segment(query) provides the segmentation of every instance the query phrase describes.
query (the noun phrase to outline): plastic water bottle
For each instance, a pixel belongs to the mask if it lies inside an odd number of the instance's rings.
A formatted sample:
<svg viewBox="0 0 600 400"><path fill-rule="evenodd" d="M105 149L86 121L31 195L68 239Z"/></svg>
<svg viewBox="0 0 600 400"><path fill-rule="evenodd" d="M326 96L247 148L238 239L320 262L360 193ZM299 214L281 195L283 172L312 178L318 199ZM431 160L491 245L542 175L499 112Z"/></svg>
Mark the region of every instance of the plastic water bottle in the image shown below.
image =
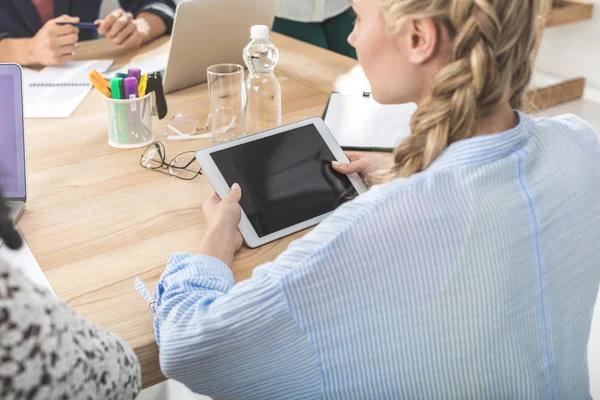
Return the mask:
<svg viewBox="0 0 600 400"><path fill-rule="evenodd" d="M273 71L279 59L279 52L277 48L269 39L269 28L264 25L256 25L251 28L251 42L243 49L243 57L249 71L249 75L246 83L247 95L246 114L245 118L247 135L272 129L281 125L281 87Z"/></svg>

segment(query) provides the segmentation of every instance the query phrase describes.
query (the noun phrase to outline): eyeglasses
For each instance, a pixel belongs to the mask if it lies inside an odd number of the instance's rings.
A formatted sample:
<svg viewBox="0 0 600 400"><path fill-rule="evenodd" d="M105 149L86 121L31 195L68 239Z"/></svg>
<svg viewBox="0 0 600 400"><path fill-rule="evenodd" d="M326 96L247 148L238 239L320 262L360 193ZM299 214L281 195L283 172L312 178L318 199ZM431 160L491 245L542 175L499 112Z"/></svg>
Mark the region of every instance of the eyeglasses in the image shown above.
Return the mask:
<svg viewBox="0 0 600 400"><path fill-rule="evenodd" d="M167 127L166 140L177 140L175 141L212 138L213 134L220 135L236 127L236 117L235 114L228 125L208 133L198 133L204 131L209 131L211 128L211 114L208 115L203 128L200 127L200 121L192 115L187 113L175 115ZM175 135L169 135L169 133L175 133Z"/></svg>
<svg viewBox="0 0 600 400"><path fill-rule="evenodd" d="M165 135L168 140L187 140L208 138L212 138L212 132L201 134L199 132L209 130L210 114L205 123L205 128L200 128L200 121L190 114L184 113L182 114L178 114L172 118L171 122L167 126L167 132ZM169 135L169 133L175 133L175 135Z"/></svg>
<svg viewBox="0 0 600 400"><path fill-rule="evenodd" d="M185 180L191 180L202 174L202 169L197 159L194 151L190 151L182 153L176 156L169 162L166 161L166 151L162 142L154 142L146 148L140 159L140 166L147 168Z"/></svg>

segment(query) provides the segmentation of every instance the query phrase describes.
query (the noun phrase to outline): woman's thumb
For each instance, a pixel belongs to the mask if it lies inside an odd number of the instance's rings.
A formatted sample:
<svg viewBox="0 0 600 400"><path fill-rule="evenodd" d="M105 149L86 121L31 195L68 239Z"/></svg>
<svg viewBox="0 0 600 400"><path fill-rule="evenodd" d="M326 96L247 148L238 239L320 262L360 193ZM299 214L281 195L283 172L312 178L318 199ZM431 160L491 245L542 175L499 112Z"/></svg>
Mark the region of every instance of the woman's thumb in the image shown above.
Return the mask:
<svg viewBox="0 0 600 400"><path fill-rule="evenodd" d="M241 188L239 184L235 183L231 186L231 187L228 198L237 203L241 200Z"/></svg>
<svg viewBox="0 0 600 400"><path fill-rule="evenodd" d="M333 160L332 164L333 168L339 172L345 174L350 174L356 172L353 167L353 163L341 163Z"/></svg>

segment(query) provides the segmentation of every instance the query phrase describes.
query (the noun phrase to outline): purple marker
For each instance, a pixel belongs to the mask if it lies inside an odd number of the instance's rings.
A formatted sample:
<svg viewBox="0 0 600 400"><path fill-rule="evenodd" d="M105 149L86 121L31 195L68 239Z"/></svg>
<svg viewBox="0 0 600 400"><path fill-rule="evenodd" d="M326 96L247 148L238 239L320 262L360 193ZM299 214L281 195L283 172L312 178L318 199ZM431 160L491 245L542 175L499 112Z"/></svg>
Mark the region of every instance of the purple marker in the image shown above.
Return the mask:
<svg viewBox="0 0 600 400"><path fill-rule="evenodd" d="M128 69L128 76L131 77L135 77L139 83L141 76L141 70L136 68L130 68L132 69Z"/></svg>
<svg viewBox="0 0 600 400"><path fill-rule="evenodd" d="M129 100L130 99L134 99L138 97L138 82L136 78L134 77L129 77L124 79L124 87L125 99Z"/></svg>

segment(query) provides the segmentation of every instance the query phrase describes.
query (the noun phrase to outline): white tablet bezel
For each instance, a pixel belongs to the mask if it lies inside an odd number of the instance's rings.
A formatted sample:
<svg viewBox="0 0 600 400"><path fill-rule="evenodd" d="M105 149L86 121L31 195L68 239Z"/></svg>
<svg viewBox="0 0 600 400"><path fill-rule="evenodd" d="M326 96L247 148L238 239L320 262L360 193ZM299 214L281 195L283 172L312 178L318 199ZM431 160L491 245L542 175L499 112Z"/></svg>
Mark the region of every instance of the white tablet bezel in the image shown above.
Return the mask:
<svg viewBox="0 0 600 400"><path fill-rule="evenodd" d="M315 117L239 139L200 150L195 154L202 167L203 172L210 182L219 196L224 197L229 193L230 188L212 158L211 153L279 134L309 125L314 125L337 161L344 163L349 162L340 146L321 118ZM315 225L330 215L333 211L313 218L259 238L242 208L242 216L239 229L247 245L252 249ZM358 174L352 174L347 176L359 195L364 193L367 189Z"/></svg>

